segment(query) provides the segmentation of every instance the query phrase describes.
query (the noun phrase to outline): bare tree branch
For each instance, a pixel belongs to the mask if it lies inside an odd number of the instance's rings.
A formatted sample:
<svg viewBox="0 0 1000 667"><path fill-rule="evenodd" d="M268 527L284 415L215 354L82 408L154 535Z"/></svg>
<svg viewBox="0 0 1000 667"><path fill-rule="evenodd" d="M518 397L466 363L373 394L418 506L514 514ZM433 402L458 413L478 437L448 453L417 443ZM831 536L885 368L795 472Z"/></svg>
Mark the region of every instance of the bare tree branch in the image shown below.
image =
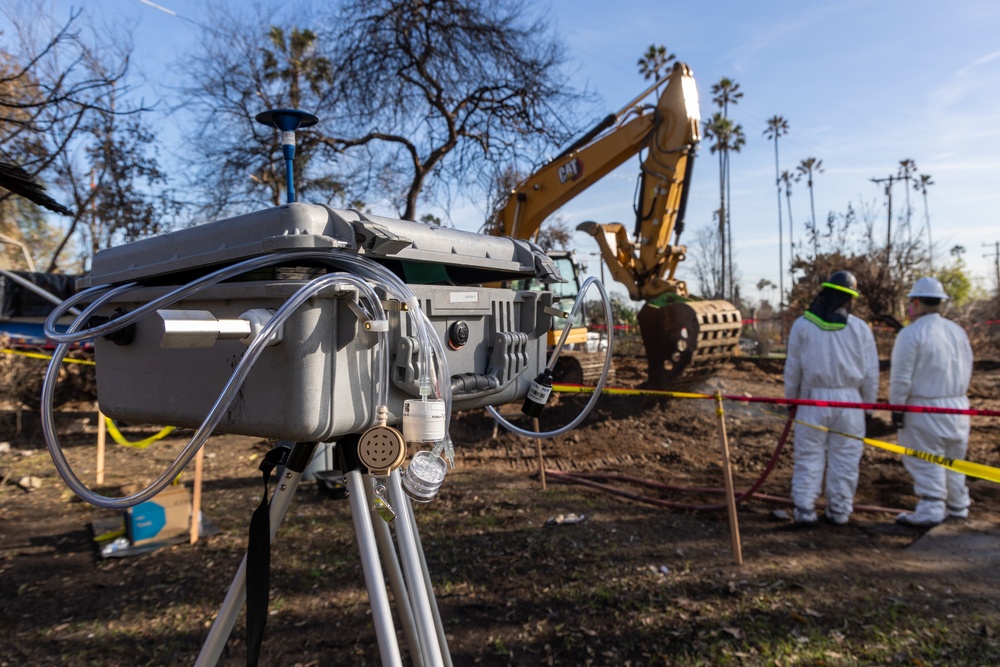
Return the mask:
<svg viewBox="0 0 1000 667"><path fill-rule="evenodd" d="M49 272L58 269L62 253L71 246L71 238L86 228L88 245L85 257L117 240L130 240L161 229L165 221L158 215L169 210L165 192L153 193L148 188L162 185L165 177L146 150L153 136L140 125L146 106L116 103L132 90L128 78L131 47L130 34L117 28L105 36L95 29L84 38L80 26L82 11L72 11L66 22L47 33L47 10L38 2L4 5L16 40L0 48L0 159L19 166L35 180L49 175L49 184L61 191L63 200L73 202L69 226L41 233L37 224L31 233L53 240L46 248L32 248L37 252L54 252L47 260ZM118 118L133 119L125 127L115 128ZM93 184L84 185L89 172L99 175ZM2 192L0 201L11 195Z"/></svg>
<svg viewBox="0 0 1000 667"><path fill-rule="evenodd" d="M293 107L318 113L320 124L297 132L296 177L299 196L390 202L404 218L417 219L420 200L448 199L456 188L483 195L484 175L528 152L535 157L567 141L577 128L569 121L577 95L567 86L562 49L542 20L531 20L530 6L521 0L499 3L482 0L348 0L333 14L311 18L309 31L275 20L276 12L261 10L248 14L217 10L202 50L182 65L192 78L183 95L203 121L205 141L198 142L201 178L216 198L213 214L249 206L266 196L275 202L282 186L282 164L276 133L253 122L255 114L267 108Z"/></svg>

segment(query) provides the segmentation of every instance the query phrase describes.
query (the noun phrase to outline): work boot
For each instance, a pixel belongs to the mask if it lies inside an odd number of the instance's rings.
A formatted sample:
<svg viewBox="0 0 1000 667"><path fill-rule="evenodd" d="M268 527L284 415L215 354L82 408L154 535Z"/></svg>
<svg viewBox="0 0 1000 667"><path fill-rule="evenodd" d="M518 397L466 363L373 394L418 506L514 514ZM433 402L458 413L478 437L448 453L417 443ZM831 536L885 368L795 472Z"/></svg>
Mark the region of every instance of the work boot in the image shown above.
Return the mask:
<svg viewBox="0 0 1000 667"><path fill-rule="evenodd" d="M814 525L819 521L815 510L806 510L795 506L793 516L794 524L806 526L809 525Z"/></svg>
<svg viewBox="0 0 1000 667"><path fill-rule="evenodd" d="M849 520L849 515L827 510L824 515L824 519L826 522L836 526L843 526L848 524Z"/></svg>
<svg viewBox="0 0 1000 667"><path fill-rule="evenodd" d="M969 508L967 507L960 509L955 509L949 506L947 509L947 519L967 519L969 515Z"/></svg>
<svg viewBox="0 0 1000 667"><path fill-rule="evenodd" d="M900 524L918 527L930 527L941 523L946 519L945 504L941 501L934 501L920 500L914 512L905 512L897 515L895 521Z"/></svg>

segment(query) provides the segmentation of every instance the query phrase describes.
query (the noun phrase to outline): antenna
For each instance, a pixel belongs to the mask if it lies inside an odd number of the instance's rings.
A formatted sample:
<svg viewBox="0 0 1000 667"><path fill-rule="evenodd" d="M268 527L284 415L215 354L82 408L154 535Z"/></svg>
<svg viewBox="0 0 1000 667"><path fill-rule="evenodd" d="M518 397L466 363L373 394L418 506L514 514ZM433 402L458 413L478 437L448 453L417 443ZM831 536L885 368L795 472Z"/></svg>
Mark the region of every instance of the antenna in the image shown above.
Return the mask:
<svg viewBox="0 0 1000 667"><path fill-rule="evenodd" d="M278 109L261 112L254 118L259 123L277 128L281 133L282 152L286 163L286 176L287 202L291 203L295 201L293 170L293 160L295 152L295 130L300 127L309 127L318 123L318 118L307 112L291 109Z"/></svg>

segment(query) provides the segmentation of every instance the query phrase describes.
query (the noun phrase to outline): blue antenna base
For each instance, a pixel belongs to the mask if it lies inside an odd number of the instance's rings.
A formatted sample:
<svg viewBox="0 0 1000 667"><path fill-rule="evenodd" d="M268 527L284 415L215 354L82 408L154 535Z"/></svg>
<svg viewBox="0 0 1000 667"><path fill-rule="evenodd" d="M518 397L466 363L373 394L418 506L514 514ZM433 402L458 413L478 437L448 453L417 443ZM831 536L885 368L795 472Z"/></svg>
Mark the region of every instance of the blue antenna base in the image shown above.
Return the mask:
<svg viewBox="0 0 1000 667"><path fill-rule="evenodd" d="M272 110L267 110L256 115L255 120L262 124L275 127L281 131L286 132L294 131L300 127L309 127L318 123L318 118L314 115L300 110L290 109L276 109Z"/></svg>
<svg viewBox="0 0 1000 667"><path fill-rule="evenodd" d="M310 113L299 110L289 109L266 110L255 116L255 120L259 123L277 128L282 133L281 142L282 153L286 163L286 179L287 203L295 202L295 196L293 170L293 161L295 150L295 130L300 127L308 127L314 125L318 122L318 118Z"/></svg>

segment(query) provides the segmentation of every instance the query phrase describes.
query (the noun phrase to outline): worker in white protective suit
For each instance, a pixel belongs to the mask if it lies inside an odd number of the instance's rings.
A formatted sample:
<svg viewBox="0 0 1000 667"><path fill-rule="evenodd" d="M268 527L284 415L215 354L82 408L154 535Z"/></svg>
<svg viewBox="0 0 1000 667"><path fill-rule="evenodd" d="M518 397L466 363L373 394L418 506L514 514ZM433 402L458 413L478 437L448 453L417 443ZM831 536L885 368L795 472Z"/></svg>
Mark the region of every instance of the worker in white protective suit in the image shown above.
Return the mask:
<svg viewBox="0 0 1000 667"><path fill-rule="evenodd" d="M932 277L924 277L916 281L909 294L908 314L911 323L900 331L894 343L891 364L889 401L893 404L969 409L967 394L971 377L973 357L969 338L961 326L941 316L941 306L948 298L940 281ZM902 461L914 480L914 492L918 499L915 511L898 515L896 521L906 525L928 526L940 523L949 517L964 518L968 516L970 498L964 475L915 457L906 456ZM898 443L903 447L953 459L965 459L970 431L969 415L899 412L892 415L898 430Z"/></svg>
<svg viewBox="0 0 1000 667"><path fill-rule="evenodd" d="M864 321L850 313L854 299L858 296L856 279L848 270L833 273L803 315L794 322L789 335L784 377L786 398L854 402L874 402L877 396L879 366L874 334ZM857 486L865 432L865 411L861 409L830 408L804 405L798 408L794 440L794 464L792 484L795 523L807 525L817 523L816 502L822 491L825 471L826 521L836 525L845 525L853 511L853 501ZM827 432L804 424L826 427Z"/></svg>

